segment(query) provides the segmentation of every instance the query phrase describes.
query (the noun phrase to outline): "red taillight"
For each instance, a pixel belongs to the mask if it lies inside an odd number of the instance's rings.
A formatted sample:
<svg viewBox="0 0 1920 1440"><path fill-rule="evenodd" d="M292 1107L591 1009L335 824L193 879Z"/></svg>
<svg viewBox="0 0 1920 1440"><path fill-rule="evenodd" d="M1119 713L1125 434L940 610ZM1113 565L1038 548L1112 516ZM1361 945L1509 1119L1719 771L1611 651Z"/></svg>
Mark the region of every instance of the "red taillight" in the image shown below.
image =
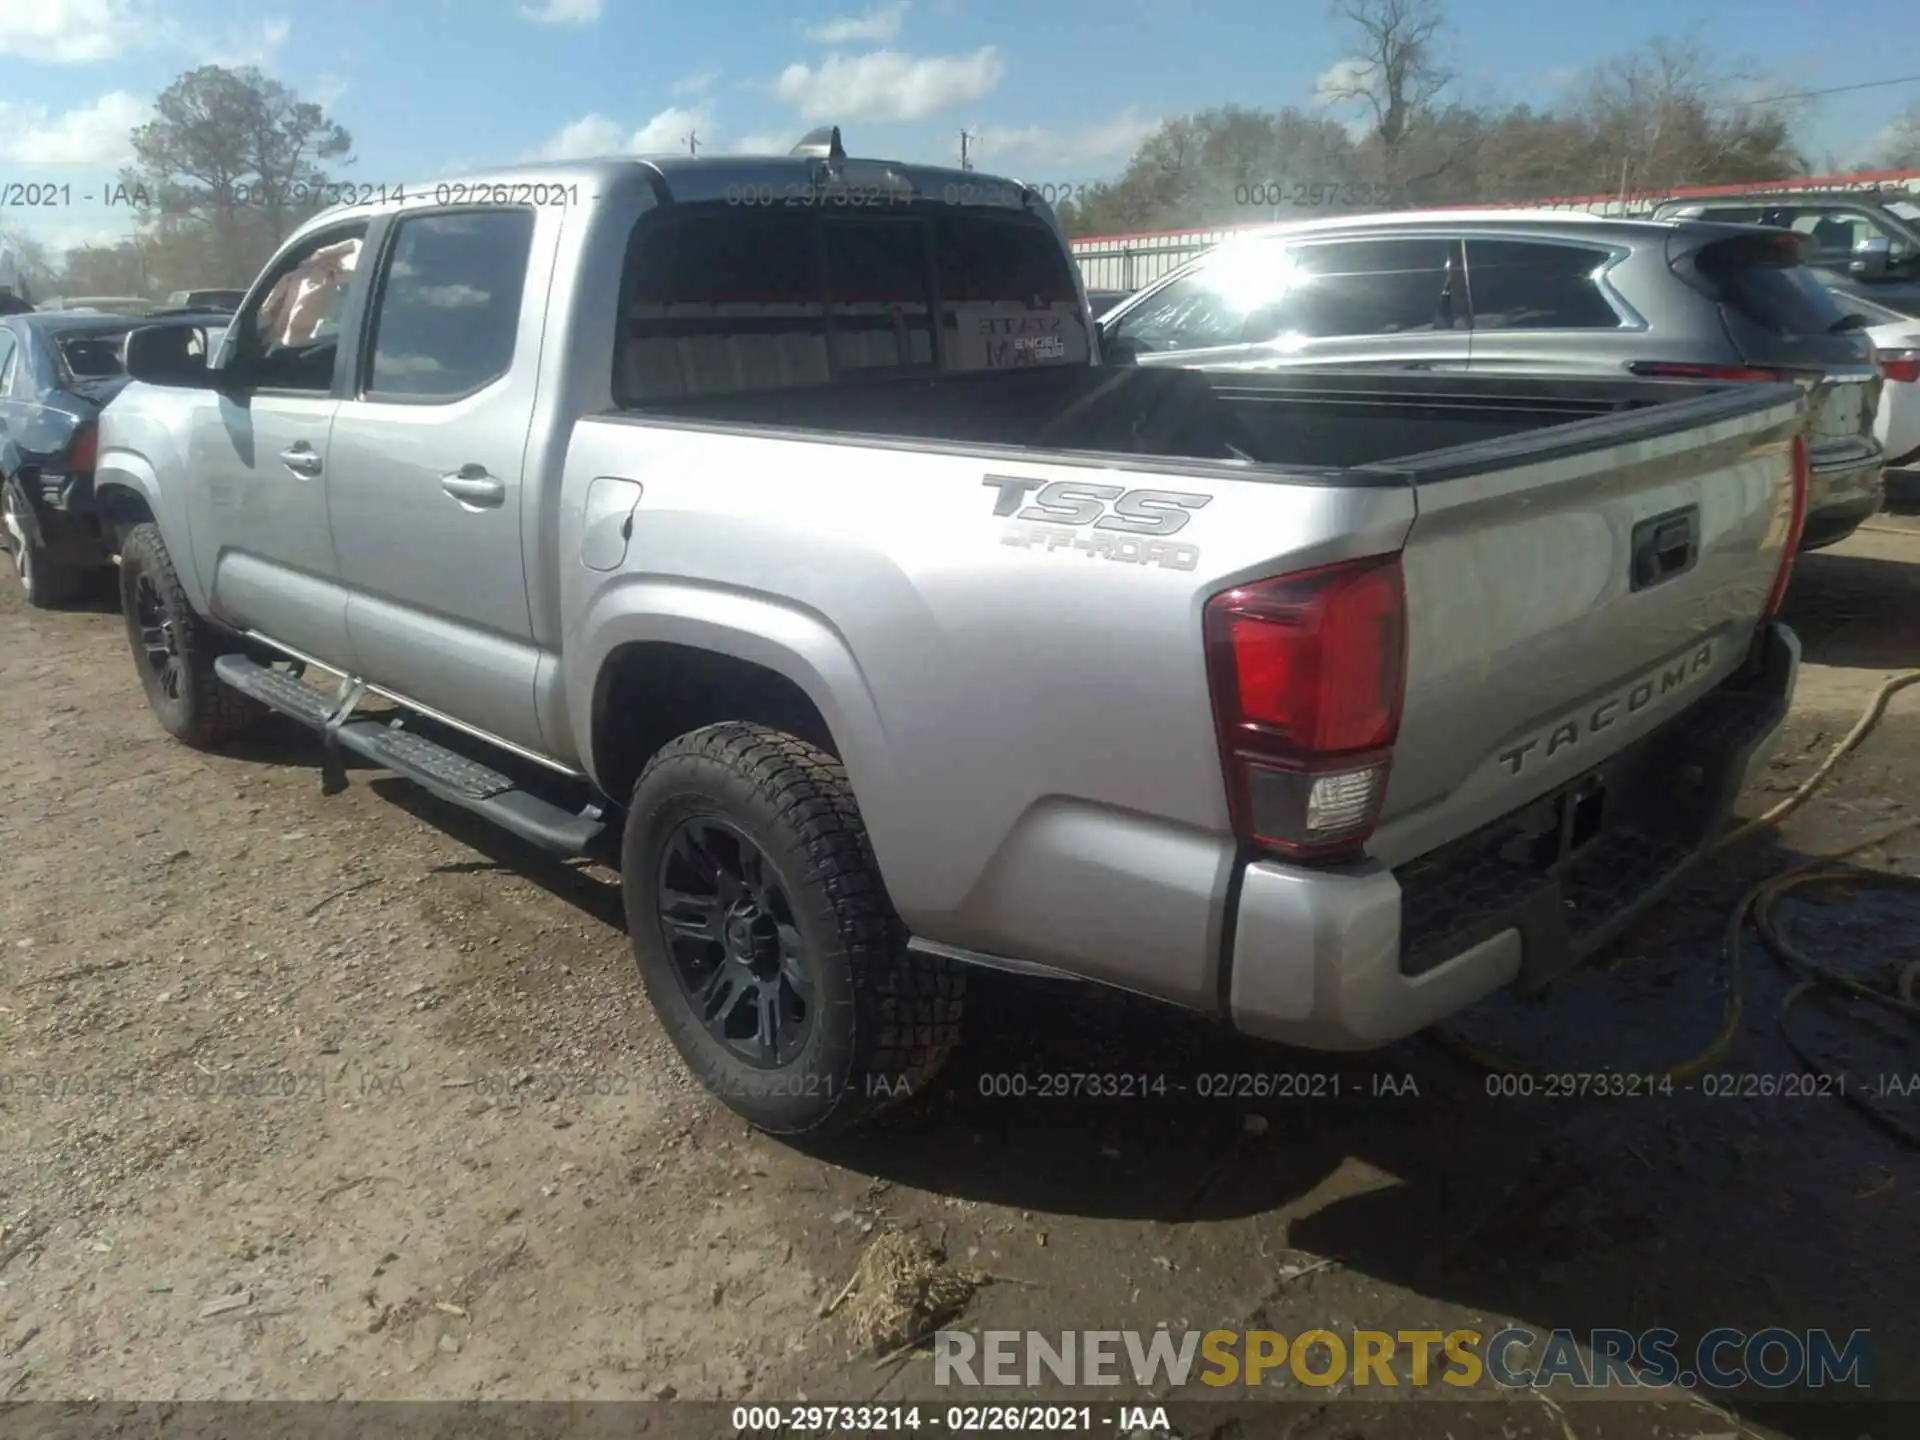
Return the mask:
<svg viewBox="0 0 1920 1440"><path fill-rule="evenodd" d="M68 470L74 472L85 472L95 469L98 450L98 431L93 425L87 425L76 432L69 448L67 466Z"/></svg>
<svg viewBox="0 0 1920 1440"><path fill-rule="evenodd" d="M1920 383L1920 349L1904 348L1900 349L1882 349L1876 351L1876 361L1886 380L1905 383Z"/></svg>
<svg viewBox="0 0 1920 1440"><path fill-rule="evenodd" d="M1768 617L1776 616L1783 605L1790 582L1794 560L1803 535L1810 482L1810 462L1807 444L1804 436L1796 436L1793 442L1790 509L1785 544L1780 565L1765 612Z"/></svg>
<svg viewBox="0 0 1920 1440"><path fill-rule="evenodd" d="M1272 847L1293 856L1322 856L1359 847L1373 828L1382 798L1403 697L1406 642L1406 602L1398 555L1349 562L1248 584L1212 597L1205 609L1204 630L1217 729L1236 830L1243 842Z"/></svg>
<svg viewBox="0 0 1920 1440"><path fill-rule="evenodd" d="M1650 362L1631 362L1627 368L1632 374L1652 378L1682 378L1727 381L1762 382L1780 382L1791 378L1785 372L1759 367Z"/></svg>

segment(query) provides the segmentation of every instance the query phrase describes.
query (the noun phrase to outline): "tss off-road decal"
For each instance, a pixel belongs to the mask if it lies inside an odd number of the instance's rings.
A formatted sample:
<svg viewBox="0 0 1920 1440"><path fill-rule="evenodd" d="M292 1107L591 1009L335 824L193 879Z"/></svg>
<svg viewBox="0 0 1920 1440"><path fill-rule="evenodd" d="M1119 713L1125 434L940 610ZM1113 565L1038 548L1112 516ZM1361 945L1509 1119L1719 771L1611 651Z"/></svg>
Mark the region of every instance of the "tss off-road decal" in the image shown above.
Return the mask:
<svg viewBox="0 0 1920 1440"><path fill-rule="evenodd" d="M1003 537L1003 544L1029 549L1070 550L1123 562L1184 570L1196 569L1200 552L1194 545L1168 543L1168 538L1187 526L1194 512L1211 502L1212 495L1073 481L1047 482L1030 478L987 475L982 484L997 490L994 515L1036 523L1012 527ZM1089 528L1093 534L1074 533Z"/></svg>

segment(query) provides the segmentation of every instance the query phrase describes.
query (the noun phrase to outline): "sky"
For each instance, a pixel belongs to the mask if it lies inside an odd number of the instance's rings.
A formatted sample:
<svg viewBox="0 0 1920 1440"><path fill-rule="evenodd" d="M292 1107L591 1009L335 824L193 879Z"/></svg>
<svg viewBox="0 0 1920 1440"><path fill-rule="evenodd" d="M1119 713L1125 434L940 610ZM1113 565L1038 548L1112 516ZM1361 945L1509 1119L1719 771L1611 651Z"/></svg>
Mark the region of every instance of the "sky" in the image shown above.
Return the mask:
<svg viewBox="0 0 1920 1440"><path fill-rule="evenodd" d="M107 191L157 93L195 64L256 65L323 106L353 134L356 160L338 176L369 187L422 183L467 169L537 158L653 150L786 151L813 125L838 123L853 154L954 164L964 129L978 167L1065 188L1114 175L1161 118L1221 104L1315 106L1316 89L1353 49L1323 0L716 0L348 0L290 6L271 0L0 0L0 226L62 248L126 235L133 213ZM1550 7L1538 0L1448 0L1447 57L1463 100L1552 105L1584 67L1662 33L1698 39L1744 75L1754 97L1913 78L1806 101L1801 136L1816 157L1864 161L1892 118L1920 99L1920 7L1907 0L1685 0L1621 0Z"/></svg>

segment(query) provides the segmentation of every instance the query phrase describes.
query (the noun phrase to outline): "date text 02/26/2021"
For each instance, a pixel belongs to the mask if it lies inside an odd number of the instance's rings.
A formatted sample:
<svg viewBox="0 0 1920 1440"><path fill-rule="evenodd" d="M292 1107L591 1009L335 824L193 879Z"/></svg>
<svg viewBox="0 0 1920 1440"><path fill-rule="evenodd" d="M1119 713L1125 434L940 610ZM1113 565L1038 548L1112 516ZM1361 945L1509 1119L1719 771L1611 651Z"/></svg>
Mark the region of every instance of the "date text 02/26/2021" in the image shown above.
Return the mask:
<svg viewBox="0 0 1920 1440"><path fill-rule="evenodd" d="M737 1437L909 1433L923 1429L962 1436L1016 1433L1035 1435L1169 1433L1165 1407L1138 1404L1112 1405L971 1404L942 1406L907 1403L888 1404L828 1405L802 1403L790 1405L744 1405L731 1408L732 1431Z"/></svg>

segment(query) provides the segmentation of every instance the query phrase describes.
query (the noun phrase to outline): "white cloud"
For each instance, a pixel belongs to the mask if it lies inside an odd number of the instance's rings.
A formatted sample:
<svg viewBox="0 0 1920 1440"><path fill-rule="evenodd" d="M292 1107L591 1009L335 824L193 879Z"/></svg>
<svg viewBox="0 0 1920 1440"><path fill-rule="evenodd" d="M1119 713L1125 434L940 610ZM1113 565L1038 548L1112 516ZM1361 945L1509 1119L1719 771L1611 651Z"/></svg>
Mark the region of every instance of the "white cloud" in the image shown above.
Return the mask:
<svg viewBox="0 0 1920 1440"><path fill-rule="evenodd" d="M1066 131L1040 126L1017 128L986 127L976 138L973 154L989 169L1002 167L1002 157L1037 164L1076 167L1077 175L1124 164L1161 122L1130 109L1104 121Z"/></svg>
<svg viewBox="0 0 1920 1440"><path fill-rule="evenodd" d="M674 82L671 89L675 95L686 96L699 96L709 92L719 77L717 72L703 72L686 76Z"/></svg>
<svg viewBox="0 0 1920 1440"><path fill-rule="evenodd" d="M35 60L72 63L111 59L150 40L152 17L142 13L131 0L0 0L0 52Z"/></svg>
<svg viewBox="0 0 1920 1440"><path fill-rule="evenodd" d="M982 98L998 85L1006 69L998 48L988 45L966 56L922 57L885 50L854 56L830 55L816 67L800 63L789 65L773 84L774 93L808 120L848 120L860 118L920 120Z"/></svg>
<svg viewBox="0 0 1920 1440"><path fill-rule="evenodd" d="M585 159L608 154L655 153L686 150L686 136L711 126L711 113L704 107L668 107L631 131L615 120L598 114L590 114L564 127L534 152L533 158L547 160Z"/></svg>
<svg viewBox="0 0 1920 1440"><path fill-rule="evenodd" d="M602 0L544 0L540 5L521 5L520 12L524 18L542 24L568 24L585 25L597 22L602 15Z"/></svg>
<svg viewBox="0 0 1920 1440"><path fill-rule="evenodd" d="M320 75L312 83L312 88L301 97L319 105L325 110L331 110L351 89L351 83L343 77L329 73Z"/></svg>
<svg viewBox="0 0 1920 1440"><path fill-rule="evenodd" d="M284 19L269 19L260 23L256 29L230 33L211 49L204 52L201 63L216 65L230 69L267 68L286 45L291 35L291 23ZM186 42L197 49L198 43Z"/></svg>
<svg viewBox="0 0 1920 1440"><path fill-rule="evenodd" d="M797 142L797 137L783 137L766 134L750 134L725 147L732 153L751 155L787 155Z"/></svg>
<svg viewBox="0 0 1920 1440"><path fill-rule="evenodd" d="M101 97L91 105L55 114L43 106L0 102L0 154L7 160L24 164L98 168L114 168L131 160L130 132L151 117L151 105L129 93L117 90Z"/></svg>
<svg viewBox="0 0 1920 1440"><path fill-rule="evenodd" d="M858 17L842 17L808 29L807 38L818 43L834 45L864 42L883 43L893 40L899 33L909 5L905 0L895 0L895 3L877 6Z"/></svg>
<svg viewBox="0 0 1920 1440"><path fill-rule="evenodd" d="M1322 105L1335 105L1351 98L1354 90L1366 87L1373 72L1372 63L1359 57L1349 57L1340 60L1316 77L1315 88L1315 102Z"/></svg>

